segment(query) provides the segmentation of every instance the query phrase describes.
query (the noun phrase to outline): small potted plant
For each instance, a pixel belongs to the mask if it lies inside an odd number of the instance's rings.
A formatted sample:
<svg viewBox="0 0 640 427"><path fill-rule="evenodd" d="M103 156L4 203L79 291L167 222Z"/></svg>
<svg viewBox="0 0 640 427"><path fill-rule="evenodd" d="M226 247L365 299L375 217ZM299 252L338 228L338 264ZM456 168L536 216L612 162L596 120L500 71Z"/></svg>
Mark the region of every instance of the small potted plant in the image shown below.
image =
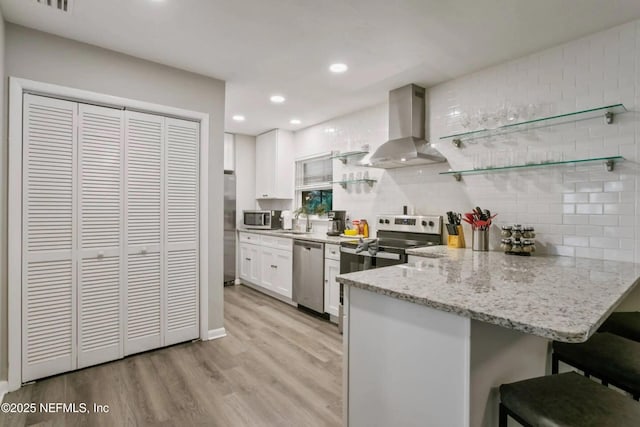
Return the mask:
<svg viewBox="0 0 640 427"><path fill-rule="evenodd" d="M310 216L314 214L320 216L326 214L326 208L325 204L321 203L316 203L311 195L307 195L305 199L304 203L297 209L293 212L296 222L302 214L306 219L306 232L311 232L312 223Z"/></svg>

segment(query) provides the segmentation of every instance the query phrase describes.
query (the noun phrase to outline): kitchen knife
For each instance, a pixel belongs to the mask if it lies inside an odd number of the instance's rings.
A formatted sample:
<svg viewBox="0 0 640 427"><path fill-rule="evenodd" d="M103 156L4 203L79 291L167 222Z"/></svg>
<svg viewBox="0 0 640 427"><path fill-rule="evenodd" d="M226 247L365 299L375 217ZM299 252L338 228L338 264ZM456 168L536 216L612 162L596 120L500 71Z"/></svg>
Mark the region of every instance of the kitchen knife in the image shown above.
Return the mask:
<svg viewBox="0 0 640 427"><path fill-rule="evenodd" d="M452 224L446 224L447 230L449 235L458 235L458 233L456 225Z"/></svg>

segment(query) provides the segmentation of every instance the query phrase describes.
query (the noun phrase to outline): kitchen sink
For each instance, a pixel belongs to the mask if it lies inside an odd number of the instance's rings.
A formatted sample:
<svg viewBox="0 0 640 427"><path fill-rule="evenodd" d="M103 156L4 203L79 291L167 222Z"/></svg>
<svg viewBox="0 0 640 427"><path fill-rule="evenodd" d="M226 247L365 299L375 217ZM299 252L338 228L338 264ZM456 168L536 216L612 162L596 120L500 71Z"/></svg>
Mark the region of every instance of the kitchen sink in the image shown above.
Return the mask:
<svg viewBox="0 0 640 427"><path fill-rule="evenodd" d="M282 234L286 234L303 235L308 235L313 233L311 232L294 230L274 230L274 232Z"/></svg>

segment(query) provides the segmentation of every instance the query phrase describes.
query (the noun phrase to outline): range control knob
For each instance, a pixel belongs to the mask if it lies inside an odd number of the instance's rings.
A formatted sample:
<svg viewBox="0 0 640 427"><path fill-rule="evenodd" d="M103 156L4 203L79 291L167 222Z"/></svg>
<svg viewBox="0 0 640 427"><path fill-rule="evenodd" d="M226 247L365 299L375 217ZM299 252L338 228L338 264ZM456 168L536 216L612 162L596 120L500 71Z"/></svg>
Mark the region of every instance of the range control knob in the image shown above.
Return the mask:
<svg viewBox="0 0 640 427"><path fill-rule="evenodd" d="M384 223L384 220L383 219L379 219L379 223L382 224Z"/></svg>
<svg viewBox="0 0 640 427"><path fill-rule="evenodd" d="M434 221L429 221L428 223L429 227L433 227L435 225Z"/></svg>
<svg viewBox="0 0 640 427"><path fill-rule="evenodd" d="M421 223L421 225L424 226L422 227L427 226L427 222L423 220Z"/></svg>
<svg viewBox="0 0 640 427"><path fill-rule="evenodd" d="M389 219L385 219L385 224L389 224L390 223Z"/></svg>

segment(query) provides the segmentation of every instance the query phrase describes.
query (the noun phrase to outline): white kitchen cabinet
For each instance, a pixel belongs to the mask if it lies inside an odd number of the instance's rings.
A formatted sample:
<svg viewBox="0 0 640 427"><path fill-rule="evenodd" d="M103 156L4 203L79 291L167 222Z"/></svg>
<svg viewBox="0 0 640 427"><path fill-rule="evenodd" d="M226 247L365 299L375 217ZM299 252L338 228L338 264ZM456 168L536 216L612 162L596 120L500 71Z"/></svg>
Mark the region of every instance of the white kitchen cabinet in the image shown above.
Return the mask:
<svg viewBox="0 0 640 427"><path fill-rule="evenodd" d="M261 269L262 277L261 286L271 291L275 292L288 298L292 298L292 252L265 247L261 252Z"/></svg>
<svg viewBox="0 0 640 427"><path fill-rule="evenodd" d="M338 316L339 296L339 284L336 280L336 276L340 274L340 262L335 260L325 259L325 270L324 274L325 278L325 312L337 317Z"/></svg>
<svg viewBox="0 0 640 427"><path fill-rule="evenodd" d="M288 238L244 232L239 232L240 245L239 260L240 269L239 273L240 279L249 284L265 290L269 293L281 295L290 301L292 294L292 273L293 269L292 248L292 240Z"/></svg>
<svg viewBox="0 0 640 427"><path fill-rule="evenodd" d="M254 244L244 243L241 242L239 246L240 266L239 273L240 279L242 279L257 285L261 285L260 262L261 254L260 247Z"/></svg>
<svg viewBox="0 0 640 427"><path fill-rule="evenodd" d="M223 162L225 171L235 171L235 134L225 133L224 136L224 160Z"/></svg>
<svg viewBox="0 0 640 427"><path fill-rule="evenodd" d="M292 199L294 194L294 170L293 147L293 140L291 132L276 129L257 136L256 142L256 199Z"/></svg>
<svg viewBox="0 0 640 427"><path fill-rule="evenodd" d="M338 317L339 295L340 284L336 281L336 277L340 272L340 249L339 245L329 244L325 244L325 261L324 282L325 286L324 293L324 311L335 317Z"/></svg>

